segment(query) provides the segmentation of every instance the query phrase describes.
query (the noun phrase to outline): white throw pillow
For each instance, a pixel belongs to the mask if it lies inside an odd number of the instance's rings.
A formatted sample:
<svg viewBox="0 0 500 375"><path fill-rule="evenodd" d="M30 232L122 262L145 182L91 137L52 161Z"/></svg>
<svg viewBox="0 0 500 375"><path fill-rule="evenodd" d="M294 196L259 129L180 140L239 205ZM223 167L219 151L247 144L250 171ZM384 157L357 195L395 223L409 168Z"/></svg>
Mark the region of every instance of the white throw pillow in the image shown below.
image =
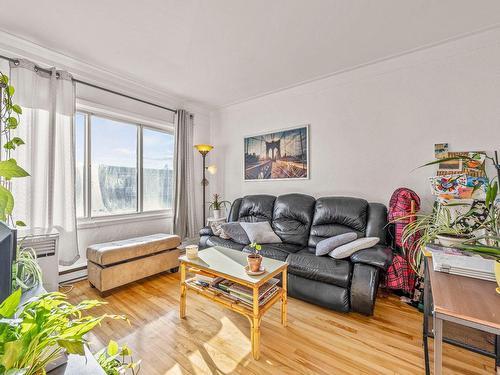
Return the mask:
<svg viewBox="0 0 500 375"><path fill-rule="evenodd" d="M264 222L256 222L252 223L244 222L239 222L246 233L251 243L267 244L276 243L282 243L281 239L276 235L268 221Z"/></svg>
<svg viewBox="0 0 500 375"><path fill-rule="evenodd" d="M346 244L338 247L331 251L328 255L335 259L341 259L349 257L356 252L360 250L370 248L376 245L380 240L378 237L367 237L363 238L360 238L356 240Z"/></svg>

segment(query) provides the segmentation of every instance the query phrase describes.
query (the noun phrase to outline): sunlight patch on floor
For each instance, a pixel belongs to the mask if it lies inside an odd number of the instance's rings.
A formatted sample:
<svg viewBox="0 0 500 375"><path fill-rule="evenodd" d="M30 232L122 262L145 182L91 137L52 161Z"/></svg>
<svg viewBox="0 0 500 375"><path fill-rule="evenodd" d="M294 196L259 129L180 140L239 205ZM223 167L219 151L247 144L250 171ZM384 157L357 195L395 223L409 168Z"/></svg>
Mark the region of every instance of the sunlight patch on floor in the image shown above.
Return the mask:
<svg viewBox="0 0 500 375"><path fill-rule="evenodd" d="M197 362L202 358L209 368L224 373L231 373L240 365L250 357L251 353L251 346L250 339L227 317L222 317L220 321L221 325L220 331L208 341L202 344L201 348L190 356L190 361ZM250 333L250 328L248 324L248 336ZM206 374L206 372L196 372L202 374Z"/></svg>
<svg viewBox="0 0 500 375"><path fill-rule="evenodd" d="M165 371L164 375L180 375L184 374L184 373L181 368L178 364L176 364L166 372Z"/></svg>

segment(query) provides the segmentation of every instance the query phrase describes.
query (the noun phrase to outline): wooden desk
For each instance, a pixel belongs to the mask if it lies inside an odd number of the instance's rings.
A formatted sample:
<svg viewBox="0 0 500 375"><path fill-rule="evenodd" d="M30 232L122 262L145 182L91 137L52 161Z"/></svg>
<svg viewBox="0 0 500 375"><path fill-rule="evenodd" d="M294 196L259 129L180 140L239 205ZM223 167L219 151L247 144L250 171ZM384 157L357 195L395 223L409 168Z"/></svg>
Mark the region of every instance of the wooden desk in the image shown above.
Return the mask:
<svg viewBox="0 0 500 375"><path fill-rule="evenodd" d="M430 286L431 291L425 290L425 302L426 310L430 305L429 295L432 295L433 309L434 353L434 374L439 375L442 371L443 320L496 335L496 358L497 370L499 365L500 305L500 297L495 291L496 283L482 280L433 271L432 258L426 258L426 289ZM426 359L428 359L426 337L424 337L426 350Z"/></svg>

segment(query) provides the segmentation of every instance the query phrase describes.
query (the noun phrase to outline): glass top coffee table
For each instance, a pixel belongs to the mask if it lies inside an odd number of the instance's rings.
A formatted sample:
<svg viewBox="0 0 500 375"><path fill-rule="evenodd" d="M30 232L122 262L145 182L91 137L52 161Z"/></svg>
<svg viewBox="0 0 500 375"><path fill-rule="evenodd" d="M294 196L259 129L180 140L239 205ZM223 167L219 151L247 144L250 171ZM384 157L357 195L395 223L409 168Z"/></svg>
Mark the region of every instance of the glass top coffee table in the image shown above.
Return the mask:
<svg viewBox="0 0 500 375"><path fill-rule="evenodd" d="M250 276L244 271L247 264L247 253L222 247L213 247L199 251L197 259L188 259L185 255L180 257L180 318L186 318L186 303L187 291L191 290L231 310L246 316L250 322L252 354L254 359L260 359L260 324L263 316L277 301L281 301L281 324L286 327L287 321L287 271L288 263L263 257L262 266L267 270L264 274L257 276ZM196 280L196 276L192 278L187 278L188 273L212 276L218 280L213 284L200 285ZM281 275L281 287L275 285L265 292L268 286L273 284L275 276ZM248 291L250 295L249 299L242 300L235 297L239 293ZM212 286L212 285L220 285L220 289ZM226 289L229 285L231 290Z"/></svg>

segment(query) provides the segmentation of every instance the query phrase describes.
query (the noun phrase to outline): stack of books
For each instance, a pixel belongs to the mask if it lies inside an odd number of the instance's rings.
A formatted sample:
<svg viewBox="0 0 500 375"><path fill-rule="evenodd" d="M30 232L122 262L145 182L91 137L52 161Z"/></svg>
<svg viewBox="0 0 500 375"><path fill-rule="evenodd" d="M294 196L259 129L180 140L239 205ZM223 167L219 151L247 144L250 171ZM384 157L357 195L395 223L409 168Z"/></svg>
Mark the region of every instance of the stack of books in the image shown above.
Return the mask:
<svg viewBox="0 0 500 375"><path fill-rule="evenodd" d="M220 279L211 284L211 287L221 292L226 296L233 300L241 302L248 306L252 306L253 302L253 290L250 288L230 281L226 279ZM274 278L259 287L259 305L263 305L272 298L279 289L277 285L279 280Z"/></svg>
<svg viewBox="0 0 500 375"><path fill-rule="evenodd" d="M198 270L194 278L194 283L200 286L207 287L211 286L211 285L217 281L217 279L222 279L217 277L213 275L200 270Z"/></svg>

